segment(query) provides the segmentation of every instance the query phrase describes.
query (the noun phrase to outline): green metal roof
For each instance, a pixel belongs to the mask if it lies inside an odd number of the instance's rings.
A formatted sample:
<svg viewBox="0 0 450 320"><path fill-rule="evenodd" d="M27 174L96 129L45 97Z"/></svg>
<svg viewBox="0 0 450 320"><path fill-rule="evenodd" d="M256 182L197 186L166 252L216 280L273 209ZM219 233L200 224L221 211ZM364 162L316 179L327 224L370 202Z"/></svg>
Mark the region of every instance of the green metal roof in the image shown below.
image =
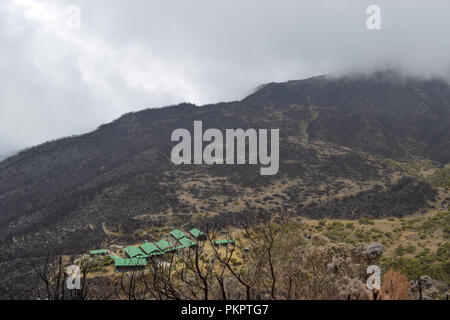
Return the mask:
<svg viewBox="0 0 450 320"><path fill-rule="evenodd" d="M121 259L121 258L113 254L110 254L109 257L113 260L117 259Z"/></svg>
<svg viewBox="0 0 450 320"><path fill-rule="evenodd" d="M192 240L188 238L183 238L178 240L182 245L184 247L191 247L196 245L195 241Z"/></svg>
<svg viewBox="0 0 450 320"><path fill-rule="evenodd" d="M198 229L196 228L194 228L189 231L195 238L196 238L201 235L204 235L204 233Z"/></svg>
<svg viewBox="0 0 450 320"><path fill-rule="evenodd" d="M129 258L131 259L116 258L115 261L115 267L136 266L145 266L147 265L147 261L145 259L141 258Z"/></svg>
<svg viewBox="0 0 450 320"><path fill-rule="evenodd" d="M128 246L130 247L125 248L125 252L132 258L139 256L145 255L144 254L139 248L132 246Z"/></svg>
<svg viewBox="0 0 450 320"><path fill-rule="evenodd" d="M154 252L151 254L149 255L151 256L155 256L164 255L165 253L166 252L159 251L158 252Z"/></svg>
<svg viewBox="0 0 450 320"><path fill-rule="evenodd" d="M169 233L178 240L182 238L186 237L185 233L177 229L174 230Z"/></svg>
<svg viewBox="0 0 450 320"><path fill-rule="evenodd" d="M164 253L169 253L177 250L178 249L180 248L178 247L171 247L167 248L165 251L164 249Z"/></svg>
<svg viewBox="0 0 450 320"><path fill-rule="evenodd" d="M216 239L215 244L225 244L232 243L236 242L232 239L228 239L230 240L217 240Z"/></svg>
<svg viewBox="0 0 450 320"><path fill-rule="evenodd" d="M90 255L106 254L106 249L99 249L97 250L92 250L88 253L90 253Z"/></svg>
<svg viewBox="0 0 450 320"><path fill-rule="evenodd" d="M161 240L155 244L162 250L165 250L171 247L171 244L166 240Z"/></svg>
<svg viewBox="0 0 450 320"><path fill-rule="evenodd" d="M141 245L141 249L147 254L151 254L151 253L159 251L159 249L155 244L148 242L145 243Z"/></svg>

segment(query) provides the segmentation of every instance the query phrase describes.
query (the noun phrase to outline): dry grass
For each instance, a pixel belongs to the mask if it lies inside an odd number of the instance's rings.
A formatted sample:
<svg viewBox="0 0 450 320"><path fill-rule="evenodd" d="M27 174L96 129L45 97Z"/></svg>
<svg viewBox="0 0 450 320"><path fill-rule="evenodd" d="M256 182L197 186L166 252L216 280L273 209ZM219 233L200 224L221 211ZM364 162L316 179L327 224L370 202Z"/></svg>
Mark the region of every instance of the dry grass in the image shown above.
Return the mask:
<svg viewBox="0 0 450 320"><path fill-rule="evenodd" d="M390 270L386 273L385 273L382 279L382 284L380 298L382 300L408 300L408 293L409 283L407 277L399 271L395 270Z"/></svg>

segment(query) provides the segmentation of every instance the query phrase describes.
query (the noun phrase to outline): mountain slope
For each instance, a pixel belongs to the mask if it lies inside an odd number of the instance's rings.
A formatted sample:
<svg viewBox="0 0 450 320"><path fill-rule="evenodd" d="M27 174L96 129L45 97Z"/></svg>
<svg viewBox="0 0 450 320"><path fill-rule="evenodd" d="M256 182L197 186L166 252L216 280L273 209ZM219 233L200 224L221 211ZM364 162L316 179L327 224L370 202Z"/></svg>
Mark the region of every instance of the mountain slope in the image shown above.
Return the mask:
<svg viewBox="0 0 450 320"><path fill-rule="evenodd" d="M448 164L450 156L450 85L440 80L401 79L388 73L379 73L369 77L315 78L304 80L268 84L243 100L199 107L187 104L127 114L89 134L57 140L24 151L0 163L0 267L6 280L0 289L0 296L6 296L9 281L23 282L33 262L51 249L74 253L111 241L132 241L146 237L145 230L156 227L205 224L238 225L278 211L314 218L346 218L400 216L426 211L435 206L448 206L448 189L433 187L391 164L386 159L398 163L423 161L436 168ZM280 128L280 170L276 176L259 176L259 165L234 166L226 165L175 166L170 160L172 130L179 128L192 129L194 120L203 120L203 128Z"/></svg>

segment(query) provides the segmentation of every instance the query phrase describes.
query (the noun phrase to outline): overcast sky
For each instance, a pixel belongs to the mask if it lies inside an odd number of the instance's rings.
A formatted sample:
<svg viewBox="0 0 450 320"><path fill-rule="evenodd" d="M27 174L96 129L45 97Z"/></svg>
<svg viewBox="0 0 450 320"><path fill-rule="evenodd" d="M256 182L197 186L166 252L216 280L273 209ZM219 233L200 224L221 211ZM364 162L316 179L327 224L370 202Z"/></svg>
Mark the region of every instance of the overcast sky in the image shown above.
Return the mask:
<svg viewBox="0 0 450 320"><path fill-rule="evenodd" d="M295 0L163 0L157 1L139 0L0 0L0 157L11 152L58 137L87 132L130 111L185 102L200 104L241 99L261 83L303 78L320 74L367 70L389 66L420 76L449 76L450 50L450 0L404 0L388 1L342 0L307 1ZM371 31L366 28L366 8L373 3L381 8L381 30ZM81 28L75 31L66 26L71 16L68 7L76 4L81 10Z"/></svg>

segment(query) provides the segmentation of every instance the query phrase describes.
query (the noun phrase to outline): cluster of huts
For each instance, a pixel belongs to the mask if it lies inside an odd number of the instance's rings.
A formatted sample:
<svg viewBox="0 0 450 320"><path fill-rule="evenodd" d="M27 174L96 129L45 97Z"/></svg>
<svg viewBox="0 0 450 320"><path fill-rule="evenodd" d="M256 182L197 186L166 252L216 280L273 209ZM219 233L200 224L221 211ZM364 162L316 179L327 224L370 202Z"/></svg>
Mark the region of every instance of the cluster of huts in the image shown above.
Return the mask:
<svg viewBox="0 0 450 320"><path fill-rule="evenodd" d="M145 268L149 259L160 257L168 253L176 252L182 249L191 248L196 246L198 241L203 241L207 240L206 234L196 228L189 230L189 236L181 230L175 229L170 232L170 236L155 243L145 242L138 247L136 246L130 246L125 248L124 250L127 257L123 258L112 255L110 255L114 262L116 271L121 272L141 269ZM104 249L90 251L90 256L104 256L109 254L109 250ZM214 244L216 246L226 246L229 244L234 244L234 240L216 240Z"/></svg>

